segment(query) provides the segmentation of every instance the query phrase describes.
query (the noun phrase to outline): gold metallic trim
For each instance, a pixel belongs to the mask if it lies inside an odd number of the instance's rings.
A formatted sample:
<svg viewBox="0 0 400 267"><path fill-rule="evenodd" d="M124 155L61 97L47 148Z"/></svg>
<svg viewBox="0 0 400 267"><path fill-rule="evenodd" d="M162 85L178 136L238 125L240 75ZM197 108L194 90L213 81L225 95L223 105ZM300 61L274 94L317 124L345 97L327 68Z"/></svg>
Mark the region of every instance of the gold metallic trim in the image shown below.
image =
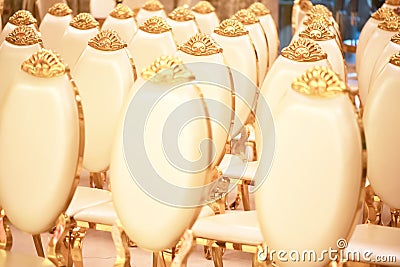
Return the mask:
<svg viewBox="0 0 400 267"><path fill-rule="evenodd" d="M244 25L250 25L254 24L259 23L260 20L259 19L254 13L249 10L245 9L241 9L232 16L231 19L235 19L239 21Z"/></svg>
<svg viewBox="0 0 400 267"><path fill-rule="evenodd" d="M311 10L313 6L312 2L308 0L300 0L299 5L301 10L305 12L307 12Z"/></svg>
<svg viewBox="0 0 400 267"><path fill-rule="evenodd" d="M102 30L93 38L89 40L88 45L95 49L103 51L116 51L124 48L127 47L127 44L121 40L116 31L107 29L108 30Z"/></svg>
<svg viewBox="0 0 400 267"><path fill-rule="evenodd" d="M302 76L297 78L292 84L292 89L297 92L308 96L317 97L321 97L325 98L340 95L348 92L347 86L344 82L340 80L339 76L332 70L326 67L317 66L307 70Z"/></svg>
<svg viewBox="0 0 400 267"><path fill-rule="evenodd" d="M164 18L154 16L148 19L141 25L140 25L139 29L148 33L159 34L167 32L172 30L173 29L169 26Z"/></svg>
<svg viewBox="0 0 400 267"><path fill-rule="evenodd" d="M400 0L386 0L385 3L389 5L398 6L400 5Z"/></svg>
<svg viewBox="0 0 400 267"><path fill-rule="evenodd" d="M91 14L87 13L81 13L77 15L71 20L70 25L71 26L78 29L82 30L86 30L98 27L99 26L99 22L97 22Z"/></svg>
<svg viewBox="0 0 400 267"><path fill-rule="evenodd" d="M41 238L40 234L34 234L36 235L32 235L33 240L36 251L38 256L44 258L45 256L44 252Z"/></svg>
<svg viewBox="0 0 400 267"><path fill-rule="evenodd" d="M303 38L299 38L287 47L283 49L281 53L283 57L294 61L301 62L313 62L325 59L327 59L327 55L317 43L310 39Z"/></svg>
<svg viewBox="0 0 400 267"><path fill-rule="evenodd" d="M270 14L271 14L271 12L263 3L259 2L254 2L249 8L249 10L255 14L255 15L261 17L259 16L264 16Z"/></svg>
<svg viewBox="0 0 400 267"><path fill-rule="evenodd" d="M188 54L196 56L207 56L222 53L223 51L222 47L219 46L211 37L212 36L202 33L197 33L197 34L191 37L186 43L179 46L179 50L180 50Z"/></svg>
<svg viewBox="0 0 400 267"><path fill-rule="evenodd" d="M384 21L378 24L378 28L382 30L387 31L394 32L399 31L400 27L400 17L396 15L392 15L385 18Z"/></svg>
<svg viewBox="0 0 400 267"><path fill-rule="evenodd" d="M134 12L127 6L123 4L119 4L110 12L110 16L115 18L118 19L126 19L133 18L134 16Z"/></svg>
<svg viewBox="0 0 400 267"><path fill-rule="evenodd" d="M241 36L246 35L249 33L248 31L243 25L240 21L232 19L227 19L223 21L214 29L215 33L223 36L230 37L237 37Z"/></svg>
<svg viewBox="0 0 400 267"><path fill-rule="evenodd" d="M194 20L195 18L194 14L191 11L191 10L185 7L177 7L170 13L168 15L169 18L175 21L179 21L180 22Z"/></svg>
<svg viewBox="0 0 400 267"><path fill-rule="evenodd" d="M66 67L57 54L50 50L42 49L33 54L31 57L22 63L21 68L23 71L36 77L45 78L51 78L61 76L66 73Z"/></svg>
<svg viewBox="0 0 400 267"><path fill-rule="evenodd" d="M194 245L194 236L192 230L187 229L184 233L177 247L177 253L175 253L175 257L174 257L170 266L171 267L181 267L186 266L188 257Z"/></svg>
<svg viewBox="0 0 400 267"><path fill-rule="evenodd" d="M9 18L9 22L16 26L29 25L38 23L37 22L37 21L33 16L30 11L24 10L20 10L16 12Z"/></svg>
<svg viewBox="0 0 400 267"><path fill-rule="evenodd" d="M309 10L307 15L314 14L312 13L317 13L322 14L329 17L332 17L332 12L325 6L320 4L316 4L318 5L313 6L310 11Z"/></svg>
<svg viewBox="0 0 400 267"><path fill-rule="evenodd" d="M149 11L159 11L164 9L164 7L161 3L160 1L156 0L148 0L142 7L142 9Z"/></svg>
<svg viewBox="0 0 400 267"><path fill-rule="evenodd" d="M48 9L48 13L54 16L63 17L61 16L66 16L72 14L72 11L66 3L57 3Z"/></svg>
<svg viewBox="0 0 400 267"><path fill-rule="evenodd" d="M382 21L387 17L395 15L394 10L390 8L382 7L375 12L371 15L372 18L377 20Z"/></svg>
<svg viewBox="0 0 400 267"><path fill-rule="evenodd" d="M19 26L12 31L5 39L5 40L11 44L19 46L27 46L42 43L42 41L40 37L36 31L31 27L30 26L22 25L23 26Z"/></svg>
<svg viewBox="0 0 400 267"><path fill-rule="evenodd" d="M396 44L400 45L400 33L398 33L394 35L391 37L391 42L395 43Z"/></svg>
<svg viewBox="0 0 400 267"><path fill-rule="evenodd" d="M193 11L200 14L207 14L211 13L215 11L215 9L212 5L212 4L207 1L199 1L193 8L192 6L192 11Z"/></svg>
<svg viewBox="0 0 400 267"><path fill-rule="evenodd" d="M70 241L72 259L74 266L79 267L83 267L83 256L82 251L83 241L86 235L88 228L77 226L79 225L73 225L75 226L72 230L71 228Z"/></svg>
<svg viewBox="0 0 400 267"><path fill-rule="evenodd" d="M59 216L54 233L48 245L47 254L48 259L53 262L57 266L72 266L72 259L70 253L69 254L70 247L69 230L74 228L74 223L69 216L63 214Z"/></svg>
<svg viewBox="0 0 400 267"><path fill-rule="evenodd" d="M313 13L309 15L308 15L306 19L304 20L303 24L307 26L314 23L319 23L328 26L332 26L333 24L333 23L328 16L325 15L320 13Z"/></svg>
<svg viewBox="0 0 400 267"><path fill-rule="evenodd" d="M106 171L101 171L103 172L90 172L89 176L90 178L90 187L93 188L100 189L104 189L104 184L106 183L106 179L107 173Z"/></svg>
<svg viewBox="0 0 400 267"><path fill-rule="evenodd" d="M311 39L315 41L323 41L330 40L335 38L335 36L329 29L326 25L318 23L313 23L309 25L308 25L306 29L299 34L300 37L307 38Z"/></svg>
<svg viewBox="0 0 400 267"><path fill-rule="evenodd" d="M4 210L0 208L0 249L8 251L11 250L13 242L12 231L11 233L10 225Z"/></svg>
<svg viewBox="0 0 400 267"><path fill-rule="evenodd" d="M390 64L400 67L400 52L395 53L397 54L392 55L389 61Z"/></svg>
<svg viewBox="0 0 400 267"><path fill-rule="evenodd" d="M114 262L114 267L129 267L130 265L130 256L129 245L128 247L129 240L127 235L123 229L122 225L118 219L115 224L112 227L112 232L111 230L112 237L116 250L117 254L115 264Z"/></svg>

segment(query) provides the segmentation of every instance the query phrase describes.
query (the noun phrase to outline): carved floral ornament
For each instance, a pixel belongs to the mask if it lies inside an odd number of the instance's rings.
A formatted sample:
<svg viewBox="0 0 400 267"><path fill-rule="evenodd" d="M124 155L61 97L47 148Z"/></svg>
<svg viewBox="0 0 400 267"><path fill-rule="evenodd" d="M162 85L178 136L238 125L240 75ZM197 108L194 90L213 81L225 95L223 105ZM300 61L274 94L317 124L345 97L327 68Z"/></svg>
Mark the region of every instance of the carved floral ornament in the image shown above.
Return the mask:
<svg viewBox="0 0 400 267"><path fill-rule="evenodd" d="M98 27L100 25L99 24L94 18L91 14L87 13L81 13L77 15L71 20L70 25L71 26L80 30L86 30Z"/></svg>
<svg viewBox="0 0 400 267"><path fill-rule="evenodd" d="M168 17L173 20L182 22L187 21L194 20L195 18L194 14L188 8L184 7L177 7L177 8L172 11L172 12L168 14Z"/></svg>
<svg viewBox="0 0 400 267"><path fill-rule="evenodd" d="M386 0L385 3L389 5L398 6L400 6L400 0Z"/></svg>
<svg viewBox="0 0 400 267"><path fill-rule="evenodd" d="M283 57L294 61L301 62L313 62L325 59L327 59L327 55L317 43L310 39L304 38L299 38L287 47L283 49L281 53Z"/></svg>
<svg viewBox="0 0 400 267"><path fill-rule="evenodd" d="M400 30L400 17L396 15L392 15L394 16L389 16L384 19L384 21L378 24L378 28L385 31L395 32Z"/></svg>
<svg viewBox="0 0 400 267"><path fill-rule="evenodd" d="M207 14L211 13L215 11L215 8L207 1L199 1L193 8L192 6L192 11L193 11L200 14Z"/></svg>
<svg viewBox="0 0 400 267"><path fill-rule="evenodd" d="M142 9L149 11L159 11L164 9L164 7L161 3L160 1L156 0L148 0L142 7Z"/></svg>
<svg viewBox="0 0 400 267"><path fill-rule="evenodd" d="M303 24L307 26L313 23L318 23L323 24L327 26L332 26L333 24L329 17L324 14L318 13L312 13L311 15L310 13L304 21Z"/></svg>
<svg viewBox="0 0 400 267"><path fill-rule="evenodd" d="M308 13L309 16L309 14L313 14L317 13L322 14L329 17L332 17L332 13L330 11L326 6L318 4L318 5L313 6Z"/></svg>
<svg viewBox="0 0 400 267"><path fill-rule="evenodd" d="M202 33L198 33L190 38L189 41L179 47L179 50L188 54L196 56L207 56L222 53L222 49L209 35Z"/></svg>
<svg viewBox="0 0 400 267"><path fill-rule="evenodd" d="M126 19L133 18L134 16L134 12L127 6L123 4L119 4L110 12L110 16L115 18L118 19Z"/></svg>
<svg viewBox="0 0 400 267"><path fill-rule="evenodd" d="M312 2L309 0L300 0L299 5L301 10L305 12L307 12L311 10L313 6Z"/></svg>
<svg viewBox="0 0 400 267"><path fill-rule="evenodd" d="M72 14L72 11L66 3L56 3L51 7L49 8L48 13L54 16L61 17L66 16Z"/></svg>
<svg viewBox="0 0 400 267"><path fill-rule="evenodd" d="M250 25L254 24L259 23L259 18L252 12L246 9L241 9L231 17L231 19L235 19L239 21L244 25Z"/></svg>
<svg viewBox="0 0 400 267"><path fill-rule="evenodd" d="M400 67L400 52L395 53L397 54L392 55L389 61L390 64Z"/></svg>
<svg viewBox="0 0 400 267"><path fill-rule="evenodd" d="M249 8L249 10L255 14L257 16L263 16L267 15L271 13L269 9L263 4L259 2L254 2Z"/></svg>
<svg viewBox="0 0 400 267"><path fill-rule="evenodd" d="M292 89L297 92L307 96L316 97L324 97L324 98L337 96L348 92L348 89L345 83L341 81L337 74L329 68L320 66L317 66L308 70L300 77L295 80L292 84Z"/></svg>
<svg viewBox="0 0 400 267"><path fill-rule="evenodd" d="M167 23L164 18L154 16L148 19L141 25L140 25L139 29L148 33L159 34L167 32L172 30L172 29Z"/></svg>
<svg viewBox="0 0 400 267"><path fill-rule="evenodd" d="M400 33L399 33L395 34L395 35L391 37L391 42L395 43L399 45L400 45Z"/></svg>
<svg viewBox="0 0 400 267"><path fill-rule="evenodd" d="M102 30L93 38L89 40L88 45L98 50L105 51L116 51L125 48L127 45L123 42L115 31L111 30Z"/></svg>
<svg viewBox="0 0 400 267"><path fill-rule="evenodd" d="M40 37L36 31L30 27L25 25L21 26L19 26L12 31L5 39L8 42L14 45L20 46L24 46L33 45L39 43L43 42L42 41Z"/></svg>
<svg viewBox="0 0 400 267"><path fill-rule="evenodd" d="M375 12L371 15L371 17L377 20L382 21L386 18L390 16L391 16L395 15L394 11L390 8L381 7Z"/></svg>
<svg viewBox="0 0 400 267"><path fill-rule="evenodd" d="M66 67L59 56L51 50L42 49L36 52L28 59L22 63L21 69L25 72L33 76L43 78L51 78L61 76L66 73Z"/></svg>
<svg viewBox="0 0 400 267"><path fill-rule="evenodd" d="M37 21L29 11L25 10L20 10L16 12L9 18L9 22L16 26L29 25L37 23Z"/></svg>
<svg viewBox="0 0 400 267"><path fill-rule="evenodd" d="M335 38L335 35L331 32L327 26L320 23L313 23L309 25L308 25L306 29L299 34L300 37L307 38L311 39L315 41L323 41L330 40Z"/></svg>
<svg viewBox="0 0 400 267"><path fill-rule="evenodd" d="M214 29L215 33L223 36L230 37L235 37L242 36L248 34L248 32L240 21L231 19L227 19L223 21Z"/></svg>

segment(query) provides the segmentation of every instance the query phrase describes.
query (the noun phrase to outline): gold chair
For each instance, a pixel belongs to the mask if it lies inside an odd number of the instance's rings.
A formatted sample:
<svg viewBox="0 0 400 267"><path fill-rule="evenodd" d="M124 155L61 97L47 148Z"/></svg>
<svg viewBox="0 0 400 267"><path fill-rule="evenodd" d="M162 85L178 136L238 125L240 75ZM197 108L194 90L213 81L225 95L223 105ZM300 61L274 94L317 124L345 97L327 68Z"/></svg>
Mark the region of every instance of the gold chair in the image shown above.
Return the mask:
<svg viewBox="0 0 400 267"><path fill-rule="evenodd" d="M25 25L30 27L39 33L39 31L37 25L37 21L29 11L25 10L20 10L16 12L11 16L1 32L0 33L0 45L5 39L16 27Z"/></svg>
<svg viewBox="0 0 400 267"><path fill-rule="evenodd" d="M138 25L142 25L146 20L152 17L160 17L166 19L167 17L165 12L164 7L158 0L149 0L140 8L137 14L136 18Z"/></svg>
<svg viewBox="0 0 400 267"><path fill-rule="evenodd" d="M192 7L192 10L195 17L201 33L212 34L214 30L215 27L217 27L220 21L216 13L215 12L215 8L207 1L199 1L196 5Z"/></svg>
<svg viewBox="0 0 400 267"><path fill-rule="evenodd" d="M139 72L154 62L158 57L165 55L172 55L176 52L177 48L174 38L172 34L172 28L166 23L165 19L158 17L151 17L138 27L140 28L128 45L128 48L134 58L136 67Z"/></svg>
<svg viewBox="0 0 400 267"><path fill-rule="evenodd" d="M72 11L67 4L63 3L57 3L52 6L44 16L41 23L39 28L42 36L43 42L44 47L56 51L60 51L61 47L61 40L72 19Z"/></svg>
<svg viewBox="0 0 400 267"><path fill-rule="evenodd" d="M174 37L178 45L182 44L186 41L192 36L200 32L199 28L196 21L195 17L191 10L185 7L178 7L168 14L168 16L166 20L167 24L171 26Z"/></svg>
<svg viewBox="0 0 400 267"><path fill-rule="evenodd" d="M56 226L53 236L49 243L47 256L56 266L70 266L69 247L68 231L70 222L65 215L65 211L71 199L79 180L83 153L84 137L84 125L82 109L77 89L61 59L51 51L43 49L35 53L28 59L22 63L21 69L11 85L3 106L2 112L0 141L1 145L0 153L1 157L0 164L0 203L2 203L0 237L4 237L4 230L10 230L4 223L5 216L18 229L36 236L36 241L40 241L40 234L49 230ZM20 258L2 250L1 263L19 266L26 266L27 258ZM34 260L46 266L50 266L48 260ZM4 244L10 248L10 241L2 240L2 249ZM42 243L35 243L37 247Z"/></svg>
<svg viewBox="0 0 400 267"><path fill-rule="evenodd" d="M129 43L137 31L138 29L134 15L133 11L127 6L122 4L118 4L110 13L105 20L102 26L102 30L115 30L124 42Z"/></svg>

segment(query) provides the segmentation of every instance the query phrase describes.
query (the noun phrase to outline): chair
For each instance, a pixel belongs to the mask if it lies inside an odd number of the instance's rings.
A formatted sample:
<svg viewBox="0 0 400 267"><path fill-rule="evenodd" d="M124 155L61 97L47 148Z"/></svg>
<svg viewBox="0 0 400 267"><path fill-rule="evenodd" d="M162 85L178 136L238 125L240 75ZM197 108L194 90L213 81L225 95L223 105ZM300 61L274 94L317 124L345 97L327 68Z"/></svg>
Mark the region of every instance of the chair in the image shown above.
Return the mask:
<svg viewBox="0 0 400 267"><path fill-rule="evenodd" d="M65 217L64 213L71 199L79 180L83 151L84 127L83 116L78 92L69 75L68 70L57 55L50 51L42 49L22 63L21 69L11 85L3 106L2 112L0 141L1 145L0 154L0 201L2 208L0 221L4 224L4 215L18 229L36 236L47 231L56 226L54 234L49 244L47 256L56 266L69 266L68 243L64 238L68 235L65 231L69 222ZM25 257L20 258L3 251L1 260L7 264L13 264L20 266L30 260ZM48 260L36 260L32 262L44 264L38 266L52 266Z"/></svg>
<svg viewBox="0 0 400 267"><path fill-rule="evenodd" d="M94 18L98 21L99 21L100 25L101 26L106 18L107 18L110 12L115 8L116 2L115 0L90 0L89 3L90 12Z"/></svg>
<svg viewBox="0 0 400 267"><path fill-rule="evenodd" d="M294 34L301 23L301 22L306 15L311 9L313 6L312 2L308 0L295 0L293 5L291 18L292 26L292 34Z"/></svg>
<svg viewBox="0 0 400 267"><path fill-rule="evenodd" d="M83 167L91 173L92 177L104 176L97 182L96 187L102 189L106 172L110 164L111 148L116 125L122 105L126 98L129 89L132 85L136 76L136 71L135 67L124 42L119 38L115 31L107 30L102 30L93 38L89 40L88 44L82 53L72 73L81 95L83 109L86 123L85 152L83 160Z"/></svg>
<svg viewBox="0 0 400 267"><path fill-rule="evenodd" d="M88 13L80 13L72 19L61 40L60 53L64 60L66 64L68 64L72 72L73 71L78 60L83 51L87 45L89 40L97 35L99 31L98 27L99 23Z"/></svg>
<svg viewBox="0 0 400 267"><path fill-rule="evenodd" d="M191 10L185 7L178 7L168 14L168 16L166 20L167 24L171 26L174 37L178 45L183 43L189 39L192 36L199 32L199 28L195 19L195 17Z"/></svg>
<svg viewBox="0 0 400 267"><path fill-rule="evenodd" d="M240 21L245 27L249 32L249 34L255 46L256 51L258 56L259 64L259 77L261 81L264 80L265 76L269 69L269 55L268 53L269 49L269 45L266 34L261 25L258 17L253 13L245 9L241 9L231 19L236 19Z"/></svg>
<svg viewBox="0 0 400 267"><path fill-rule="evenodd" d="M273 66L272 65L278 56L279 51L280 43L277 27L269 9L263 4L259 2L254 2L248 9L255 14L259 19L262 26L267 37L268 42L269 56L269 66Z"/></svg>
<svg viewBox="0 0 400 267"><path fill-rule="evenodd" d="M195 17L201 33L211 34L214 30L214 28L218 26L219 22L220 22L218 17L215 12L215 8L207 1L199 1L196 5L192 7L192 10Z"/></svg>
<svg viewBox="0 0 400 267"><path fill-rule="evenodd" d="M368 257L361 257L360 261L365 262L369 260L374 260L378 263L390 265L400 265L399 256L400 236L400 232L398 228L398 220L397 211L400 207L399 196L397 192L399 187L399 183L396 174L398 166L395 159L398 152L399 143L397 137L398 129L399 107L397 102L398 96L397 86L399 81L399 62L400 57L399 53L395 53L384 67L377 77L370 90L367 101L364 107L364 114L363 118L365 133L366 144L368 149L368 169L367 176L375 192L383 202L389 205L392 210L392 227L371 224L357 225L356 229L348 244L346 251L350 253L356 251L362 252L369 251ZM349 259L349 261L355 261L358 259Z"/></svg>
<svg viewBox="0 0 400 267"><path fill-rule="evenodd" d="M361 31L359 36L359 40L357 45L356 56L356 70L358 74L360 69L360 64L361 58L364 53L364 51L365 47L369 40L379 23L383 22L386 17L389 17L394 15L393 9L381 7L375 12L374 12L364 25Z"/></svg>
<svg viewBox="0 0 400 267"><path fill-rule="evenodd" d="M60 51L61 47L61 40L72 19L72 11L67 4L63 3L57 3L52 6L44 16L40 25L39 29L41 33L41 36L43 40L43 44L45 48L50 49L54 51Z"/></svg>
<svg viewBox="0 0 400 267"><path fill-rule="evenodd" d="M51 7L58 3L68 4L66 0L36 0L35 4L36 6L37 11L35 15L39 17L36 17L41 21L42 21L44 17Z"/></svg>
<svg viewBox="0 0 400 267"><path fill-rule="evenodd" d="M344 248L342 239L348 240L360 214L364 193L365 178L363 170L361 134L354 108L347 94L348 88L331 69L317 66L308 70L294 81L276 108L274 115L275 135L276 133L274 160L269 173L260 159L260 166L255 176L258 181L263 181L256 193L256 212L263 238L269 248L264 254L268 260L280 266L324 266L331 260L321 252L330 248L339 251ZM270 153L264 144L260 153L262 158L264 153ZM257 135L268 136L268 131L257 131ZM265 108L260 105L256 115L262 114ZM280 250L288 253L278 255ZM265 138L258 138L265 142Z"/></svg>
<svg viewBox="0 0 400 267"><path fill-rule="evenodd" d="M110 172L111 185L114 205L125 233L140 247L153 252L155 256L161 251L175 246L186 229L190 228L199 213L199 206L204 200L208 193L201 187L210 181L211 164L213 157L211 142L204 142L200 151L197 144L207 139L212 140L210 122L203 98L199 90L200 86L184 83L193 81L194 77L179 60L169 57L163 57L155 62L152 66L142 72L141 78L146 80L139 88L133 89L123 109L114 143ZM186 160L193 161L194 164L185 164ZM173 87L181 82L182 86ZM155 257L152 264L157 264ZM175 149L179 149L178 155ZM168 138L168 142L163 138Z"/></svg>
<svg viewBox="0 0 400 267"><path fill-rule="evenodd" d="M122 40L123 40L127 43L129 43L138 29L137 25L135 20L133 11L127 6L122 4L118 4L110 13L105 20L102 26L102 30L115 30L118 34Z"/></svg>
<svg viewBox="0 0 400 267"><path fill-rule="evenodd" d="M138 25L142 25L146 20L152 17L160 17L165 19L167 18L166 14L164 10L164 6L157 0L149 0L140 8L137 14L136 18Z"/></svg>
<svg viewBox="0 0 400 267"><path fill-rule="evenodd" d="M1 79L0 88L0 103L3 103L4 100L10 85L14 78L14 77L19 71L21 67L21 63L28 58L35 52L41 49L42 45L41 40L37 32L28 26L19 26L12 31L6 38L4 42L0 46L0 81Z"/></svg>
<svg viewBox="0 0 400 267"><path fill-rule="evenodd" d="M399 7L400 5L400 3L398 1L394 0L386 0L384 4L383 3L382 7L387 8L395 9Z"/></svg>
<svg viewBox="0 0 400 267"><path fill-rule="evenodd" d="M177 51L177 47L172 34L172 28L166 23L165 19L158 17L154 17L147 19L144 23L139 26L139 29L128 45L128 48L134 58L136 67L139 72L154 62L154 60L161 56L166 55L172 55Z"/></svg>
<svg viewBox="0 0 400 267"><path fill-rule="evenodd" d="M373 69L378 57L381 52L390 41L391 37L400 29L400 18L396 15L388 17L383 21L379 24L373 33L365 47L364 52L361 56L362 58L360 62L360 70L358 74L358 82L360 95L362 103L365 104L368 96L368 90L371 76Z"/></svg>
<svg viewBox="0 0 400 267"><path fill-rule="evenodd" d="M20 10L16 12L11 16L0 34L0 45L4 40L16 27L20 26L25 25L30 27L36 31L39 32L37 25L37 21L29 11L25 10Z"/></svg>

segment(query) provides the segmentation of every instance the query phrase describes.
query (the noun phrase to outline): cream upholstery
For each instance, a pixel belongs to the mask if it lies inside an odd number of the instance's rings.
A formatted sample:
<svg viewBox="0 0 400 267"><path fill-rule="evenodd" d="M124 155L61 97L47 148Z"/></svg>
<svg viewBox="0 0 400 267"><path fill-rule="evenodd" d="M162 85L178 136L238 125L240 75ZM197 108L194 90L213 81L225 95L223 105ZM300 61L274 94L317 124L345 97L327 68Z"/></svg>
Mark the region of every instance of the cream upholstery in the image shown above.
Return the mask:
<svg viewBox="0 0 400 267"><path fill-rule="evenodd" d="M45 48L54 50L55 51L61 51L61 41L65 31L66 31L72 18L72 15L60 16L55 16L48 13L44 15L44 17L39 28L42 35L43 44Z"/></svg>
<svg viewBox="0 0 400 267"><path fill-rule="evenodd" d="M114 30L117 32L121 39L128 43L130 42L137 31L138 30L136 22L134 18L121 19L115 18L109 15L108 16L102 25L102 29L105 30L109 29L110 30Z"/></svg>
<svg viewBox="0 0 400 267"><path fill-rule="evenodd" d="M189 39L189 38L197 33L199 33L199 29L195 21L196 20L182 21L176 21L169 18L166 19L168 25L172 26L172 30L176 43L179 45L183 43Z"/></svg>
<svg viewBox="0 0 400 267"><path fill-rule="evenodd" d="M274 160L269 174L256 193L256 204L258 217L263 238L268 244L269 249L291 251L315 250L316 254L321 256L321 251L330 247L335 248L339 238L347 238L355 222L355 215L359 208L361 193L362 150L360 132L355 116L352 104L347 95L343 93L332 97L307 96L288 88L286 93L279 102L274 113L274 119L276 139ZM275 257L278 266L325 266L328 260L327 256L324 262L294 261L283 262ZM321 82L332 75L332 72L323 79L314 77L321 77L308 74L309 82L317 78ZM323 86L317 86L323 90Z"/></svg>
<svg viewBox="0 0 400 267"><path fill-rule="evenodd" d="M142 6L148 1L146 0L123 0L123 4L128 6L129 7L134 10L134 9L138 9Z"/></svg>
<svg viewBox="0 0 400 267"><path fill-rule="evenodd" d="M90 1L89 7L90 5L90 12L93 16L94 18L99 19L105 19L114 8L116 4L116 1L114 0L90 0L89 3Z"/></svg>
<svg viewBox="0 0 400 267"><path fill-rule="evenodd" d="M67 215L73 217L81 212L99 205L103 205L112 201L112 197L110 192L106 190L91 188L82 186L78 186L73 197L69 206L66 212ZM92 222L97 222L96 220Z"/></svg>
<svg viewBox="0 0 400 267"><path fill-rule="evenodd" d="M52 267L56 265L52 264L49 260L38 257L31 256L18 253L12 253L2 250L0 250L0 266L9 267L20 267L24 266L35 267Z"/></svg>
<svg viewBox="0 0 400 267"><path fill-rule="evenodd" d="M78 221L91 222L98 224L107 225L111 226L116 222L117 218L117 217L112 201L106 203L88 208L83 209L82 211L78 212L74 215L74 219Z"/></svg>
<svg viewBox="0 0 400 267"><path fill-rule="evenodd" d="M194 16L195 14L196 21L199 27L201 33L211 34L214 30L214 28L218 26L219 22L219 19L215 12L213 12L206 14L201 14L194 11L193 12Z"/></svg>
<svg viewBox="0 0 400 267"><path fill-rule="evenodd" d="M122 105L133 82L134 76L128 52L126 48L122 48L115 51L103 51L92 47L88 45L83 52L77 64L72 73L80 92L85 120L85 147L83 163L83 167L91 172L100 172L106 170L110 163L111 147L115 130ZM96 38L100 39L107 38L112 42L116 42L113 36L103 37L108 33L102 30Z"/></svg>
<svg viewBox="0 0 400 267"><path fill-rule="evenodd" d="M268 43L268 50L269 66L273 66L272 65L278 56L280 43L277 27L273 18L271 14L268 14L263 16L259 16L260 22L262 26L267 37Z"/></svg>
<svg viewBox="0 0 400 267"><path fill-rule="evenodd" d="M11 85L2 110L0 142L1 146L0 153L0 201L8 217L14 226L31 234L39 234L53 227L57 219L67 206L73 185L78 157L79 137L78 111L75 101L75 96L69 80L66 74L51 78L42 78L20 71ZM52 64L57 61L49 57ZM42 65L47 63L43 60Z"/></svg>
<svg viewBox="0 0 400 267"><path fill-rule="evenodd" d="M136 20L138 24L139 25L143 24L146 20L150 18L155 16L164 18L165 20L167 17L167 16L164 10L164 9L156 11L149 11L142 8L140 8L138 13L136 17Z"/></svg>
<svg viewBox="0 0 400 267"><path fill-rule="evenodd" d="M386 203L393 208L400 208L400 199L398 193L400 186L400 182L396 175L399 165L396 160L398 158L400 143L398 140L399 129L398 124L398 119L400 115L400 111L398 103L398 96L399 98L398 88L400 68L398 66L388 63L380 73L372 86L364 111L364 126L366 137L366 141L368 148L368 178L375 192L385 204Z"/></svg>
<svg viewBox="0 0 400 267"><path fill-rule="evenodd" d="M222 172L222 176L227 177L234 179L242 179L246 180L251 181L255 175L258 167L258 163L257 161L249 162L244 162L240 157L233 155L229 154L225 154L225 155L218 167L221 171Z"/></svg>

